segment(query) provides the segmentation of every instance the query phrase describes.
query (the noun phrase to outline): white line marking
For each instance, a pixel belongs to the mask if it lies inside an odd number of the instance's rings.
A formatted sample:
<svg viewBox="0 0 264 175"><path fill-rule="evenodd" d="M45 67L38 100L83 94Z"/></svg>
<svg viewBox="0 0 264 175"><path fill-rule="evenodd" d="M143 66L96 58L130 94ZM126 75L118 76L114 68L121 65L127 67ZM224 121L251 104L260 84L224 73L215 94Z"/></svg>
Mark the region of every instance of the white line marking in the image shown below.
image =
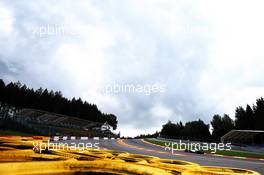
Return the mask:
<svg viewBox="0 0 264 175"><path fill-rule="evenodd" d="M88 137L82 137L79 139L84 140L88 140Z"/></svg>
<svg viewBox="0 0 264 175"><path fill-rule="evenodd" d="M60 140L59 139L59 137L58 136L54 136L53 140L56 141Z"/></svg>

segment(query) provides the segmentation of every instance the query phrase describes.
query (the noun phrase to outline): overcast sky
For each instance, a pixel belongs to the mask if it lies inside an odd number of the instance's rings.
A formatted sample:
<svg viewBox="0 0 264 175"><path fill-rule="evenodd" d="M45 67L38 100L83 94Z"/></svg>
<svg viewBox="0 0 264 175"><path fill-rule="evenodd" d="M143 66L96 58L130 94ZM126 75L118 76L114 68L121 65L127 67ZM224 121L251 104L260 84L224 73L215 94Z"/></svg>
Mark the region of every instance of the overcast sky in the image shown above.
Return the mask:
<svg viewBox="0 0 264 175"><path fill-rule="evenodd" d="M18 80L34 88L42 87L55 90L60 90L67 98L79 97L91 103L95 103L103 112L115 114L119 119L118 129L122 135L134 136L140 133L150 133L161 129L161 126L169 120L176 122L180 120L184 122L200 118L209 123L213 114L217 113L221 114L226 113L233 117L235 108L240 105L253 104L256 98L264 95L264 19L263 1L233 1L173 0L94 0L73 0L53 1L43 0L36 1L20 0L8 1L0 0L0 77L7 82ZM164 91L147 95L141 92L105 93L105 89L117 84L122 85L129 84L143 86L156 84L165 87Z"/></svg>

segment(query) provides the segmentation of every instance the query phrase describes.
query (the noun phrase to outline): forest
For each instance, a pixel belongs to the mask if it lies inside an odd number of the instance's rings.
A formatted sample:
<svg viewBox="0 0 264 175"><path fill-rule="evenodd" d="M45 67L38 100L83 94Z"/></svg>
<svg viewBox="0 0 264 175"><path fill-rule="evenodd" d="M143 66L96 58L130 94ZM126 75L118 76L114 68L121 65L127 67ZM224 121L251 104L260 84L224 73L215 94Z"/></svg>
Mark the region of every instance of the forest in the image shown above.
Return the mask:
<svg viewBox="0 0 264 175"><path fill-rule="evenodd" d="M187 122L184 124L180 121L181 122L174 123L170 121L163 125L160 135L163 137L175 138L180 139L185 139L205 141L215 141L219 142L221 137L230 131L234 129L241 130L264 130L264 100L261 96L261 98L257 99L255 104L251 106L247 103L245 110L242 106L236 107L235 112L234 121L229 115L225 114L222 116L218 114L213 115L210 123L212 128L212 132L210 132L210 125L205 123L201 119L194 121Z"/></svg>
<svg viewBox="0 0 264 175"><path fill-rule="evenodd" d="M86 101L84 101L80 98L76 99L75 97L71 99L64 97L62 93L58 91L49 90L41 88L35 90L32 88L28 88L24 83L23 85L19 82L11 82L7 84L0 78L0 109L4 108L13 107L17 110L24 108L28 108L44 110L50 112L71 116L96 122L108 122L115 130L117 127L117 122L118 124L117 117L113 114L107 114L103 113L99 110L95 104L91 104Z"/></svg>

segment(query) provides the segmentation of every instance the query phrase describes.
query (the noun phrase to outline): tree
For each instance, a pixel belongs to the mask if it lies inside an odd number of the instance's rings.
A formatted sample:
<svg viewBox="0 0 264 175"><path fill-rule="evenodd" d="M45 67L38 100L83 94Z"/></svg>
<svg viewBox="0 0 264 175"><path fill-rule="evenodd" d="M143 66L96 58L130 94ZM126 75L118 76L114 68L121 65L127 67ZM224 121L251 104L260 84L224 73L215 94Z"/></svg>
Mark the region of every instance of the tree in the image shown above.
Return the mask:
<svg viewBox="0 0 264 175"><path fill-rule="evenodd" d="M246 114L245 114L246 116L245 121L247 124L244 129L251 130L255 129L255 117L254 113L252 109L249 105L247 105L246 110Z"/></svg>
<svg viewBox="0 0 264 175"><path fill-rule="evenodd" d="M261 111L261 99L258 104L255 106L254 107L254 112L252 109L248 104L246 107L246 111L243 107L239 106L240 107L236 108L235 118L235 125L236 129L247 130L255 129L256 122L255 124L256 116L257 114L262 115Z"/></svg>
<svg viewBox="0 0 264 175"><path fill-rule="evenodd" d="M234 127L234 122L227 114L223 114L225 115L222 117L223 128L224 132L223 133L225 134L230 131L233 130L235 126Z"/></svg>
<svg viewBox="0 0 264 175"><path fill-rule="evenodd" d="M264 100L262 97L256 100L256 105L253 107L255 116L255 129L260 130L264 130Z"/></svg>
<svg viewBox="0 0 264 175"><path fill-rule="evenodd" d="M173 138L181 136L182 126L183 128L181 121L180 124L176 123L178 124L173 123L170 121L169 121L164 125L162 127L161 134L162 136L175 137Z"/></svg>
<svg viewBox="0 0 264 175"><path fill-rule="evenodd" d="M106 118L106 120L107 120L109 125L113 126L114 131L117 127L117 122L118 124L117 117L115 115L111 114L104 114Z"/></svg>
<svg viewBox="0 0 264 175"><path fill-rule="evenodd" d="M220 115L216 114L217 115L214 115L212 120L211 123L213 130L212 135L215 140L220 140L218 139L222 136L223 132L222 126L223 128L222 117Z"/></svg>
<svg viewBox="0 0 264 175"><path fill-rule="evenodd" d="M214 115L212 120L211 122L212 128L213 126L212 138L213 136L214 140L219 142L221 137L233 129L234 129L234 121L226 114L225 113L223 117L221 117L221 116L217 114L218 115Z"/></svg>
<svg viewBox="0 0 264 175"><path fill-rule="evenodd" d="M247 121L246 112L242 106L240 106L236 108L235 115L235 125L236 129L243 129L247 128L247 123L248 125Z"/></svg>
<svg viewBox="0 0 264 175"><path fill-rule="evenodd" d="M4 97L5 91L4 93L5 88L5 84L3 80L1 78L0 80L0 102L4 102Z"/></svg>
<svg viewBox="0 0 264 175"><path fill-rule="evenodd" d="M195 121L187 122L183 130L183 135L186 139L193 140L204 140L209 141L207 140L211 139L211 135L209 131L209 125L206 125L203 121L199 119L200 120Z"/></svg>

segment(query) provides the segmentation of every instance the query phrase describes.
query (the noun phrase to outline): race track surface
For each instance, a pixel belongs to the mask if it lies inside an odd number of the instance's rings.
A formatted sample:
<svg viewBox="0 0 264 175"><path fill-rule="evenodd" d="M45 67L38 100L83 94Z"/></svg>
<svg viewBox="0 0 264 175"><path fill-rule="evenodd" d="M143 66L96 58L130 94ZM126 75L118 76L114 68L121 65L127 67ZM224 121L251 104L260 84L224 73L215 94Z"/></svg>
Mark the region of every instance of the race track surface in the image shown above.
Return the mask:
<svg viewBox="0 0 264 175"><path fill-rule="evenodd" d="M203 155L191 153L188 153L181 151L174 152L174 154L170 151L158 146L146 143L140 139L127 139L125 140L101 140L97 141L100 143L100 148L104 148L114 150L123 151L135 154L140 154L154 156L159 157L165 159L170 159L183 160L192 162L197 163L201 165L208 166L213 166L232 167L237 168L248 169L256 171L262 174L264 174L264 161L256 160L230 158L213 156L207 155Z"/></svg>

